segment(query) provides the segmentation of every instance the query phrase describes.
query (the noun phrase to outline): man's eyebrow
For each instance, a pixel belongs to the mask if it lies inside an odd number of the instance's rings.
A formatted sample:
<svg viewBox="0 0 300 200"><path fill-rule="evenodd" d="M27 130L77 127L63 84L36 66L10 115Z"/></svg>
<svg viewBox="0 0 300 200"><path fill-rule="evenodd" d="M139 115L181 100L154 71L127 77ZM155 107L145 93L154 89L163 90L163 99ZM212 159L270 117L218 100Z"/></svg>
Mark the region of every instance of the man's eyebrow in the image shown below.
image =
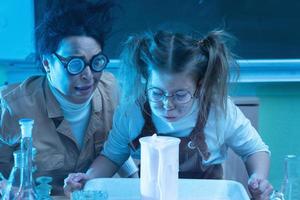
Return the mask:
<svg viewBox="0 0 300 200"><path fill-rule="evenodd" d="M60 57L61 58L66 61L68 61L73 58L81 58L85 60L86 60L85 56L81 55L75 55L63 56L59 55Z"/></svg>

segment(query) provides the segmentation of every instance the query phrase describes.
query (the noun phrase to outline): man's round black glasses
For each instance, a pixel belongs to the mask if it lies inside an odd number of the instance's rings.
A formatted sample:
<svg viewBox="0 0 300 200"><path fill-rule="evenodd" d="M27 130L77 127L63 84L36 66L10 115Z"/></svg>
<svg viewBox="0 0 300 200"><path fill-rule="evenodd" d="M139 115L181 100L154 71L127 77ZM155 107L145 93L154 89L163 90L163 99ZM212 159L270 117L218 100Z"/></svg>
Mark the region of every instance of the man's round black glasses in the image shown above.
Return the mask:
<svg viewBox="0 0 300 200"><path fill-rule="evenodd" d="M101 53L97 54L93 56L89 63L88 63L84 57L76 56L70 56L68 60L54 52L54 54L67 70L71 75L75 75L79 74L84 70L86 66L90 66L91 70L95 72L102 72L109 62L109 60L107 56Z"/></svg>

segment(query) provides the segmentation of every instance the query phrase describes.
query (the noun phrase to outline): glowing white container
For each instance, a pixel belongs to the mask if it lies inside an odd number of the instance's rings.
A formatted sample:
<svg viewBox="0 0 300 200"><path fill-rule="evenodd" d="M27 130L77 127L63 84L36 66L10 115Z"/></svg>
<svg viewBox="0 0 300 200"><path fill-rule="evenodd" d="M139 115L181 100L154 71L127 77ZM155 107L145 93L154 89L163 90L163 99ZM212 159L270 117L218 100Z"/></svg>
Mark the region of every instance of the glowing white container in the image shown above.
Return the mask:
<svg viewBox="0 0 300 200"><path fill-rule="evenodd" d="M141 144L141 169L140 188L142 200L177 200L178 196L178 181L179 159L179 147L180 139L172 137L162 136L153 135L153 136L144 137L139 140Z"/></svg>

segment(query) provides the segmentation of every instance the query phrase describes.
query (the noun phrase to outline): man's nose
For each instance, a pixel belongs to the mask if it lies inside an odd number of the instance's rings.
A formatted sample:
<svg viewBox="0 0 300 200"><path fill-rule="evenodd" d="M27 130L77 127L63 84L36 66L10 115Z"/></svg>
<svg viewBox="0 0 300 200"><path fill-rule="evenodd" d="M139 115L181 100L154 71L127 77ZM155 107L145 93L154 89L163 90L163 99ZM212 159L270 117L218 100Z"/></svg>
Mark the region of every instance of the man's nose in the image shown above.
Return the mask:
<svg viewBox="0 0 300 200"><path fill-rule="evenodd" d="M88 79L92 77L93 75L93 73L90 66L88 64L88 67L87 65L81 73L81 77L84 79Z"/></svg>

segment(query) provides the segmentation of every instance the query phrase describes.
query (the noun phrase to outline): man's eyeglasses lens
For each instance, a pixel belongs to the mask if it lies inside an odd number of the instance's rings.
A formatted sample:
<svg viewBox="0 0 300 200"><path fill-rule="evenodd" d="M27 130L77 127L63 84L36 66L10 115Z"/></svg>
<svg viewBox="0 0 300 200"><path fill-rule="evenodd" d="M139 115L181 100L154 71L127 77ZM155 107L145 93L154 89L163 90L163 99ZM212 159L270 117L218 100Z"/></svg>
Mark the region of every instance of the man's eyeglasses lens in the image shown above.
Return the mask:
<svg viewBox="0 0 300 200"><path fill-rule="evenodd" d="M71 59L67 65L67 70L68 70L70 74L78 74L83 71L84 67L85 69L85 64L83 60L79 58L74 58L72 59Z"/></svg>
<svg viewBox="0 0 300 200"><path fill-rule="evenodd" d="M101 72L107 65L109 61L109 59L103 54L98 54L96 55L92 58L90 63L86 63L84 59L80 57L74 57L72 58L68 61L67 62L63 61L63 57L58 55L59 54L54 53L56 56L65 67L70 74L75 75L79 74L84 70L87 65L89 65L94 72Z"/></svg>
<svg viewBox="0 0 300 200"><path fill-rule="evenodd" d="M171 96L175 103L182 104L187 103L191 100L193 96L189 91L185 90L181 90L177 91L171 95L169 95L167 96L165 92L162 90L158 88L150 88L147 90L147 94L149 101L156 102L158 102L157 103L162 101L166 98Z"/></svg>

